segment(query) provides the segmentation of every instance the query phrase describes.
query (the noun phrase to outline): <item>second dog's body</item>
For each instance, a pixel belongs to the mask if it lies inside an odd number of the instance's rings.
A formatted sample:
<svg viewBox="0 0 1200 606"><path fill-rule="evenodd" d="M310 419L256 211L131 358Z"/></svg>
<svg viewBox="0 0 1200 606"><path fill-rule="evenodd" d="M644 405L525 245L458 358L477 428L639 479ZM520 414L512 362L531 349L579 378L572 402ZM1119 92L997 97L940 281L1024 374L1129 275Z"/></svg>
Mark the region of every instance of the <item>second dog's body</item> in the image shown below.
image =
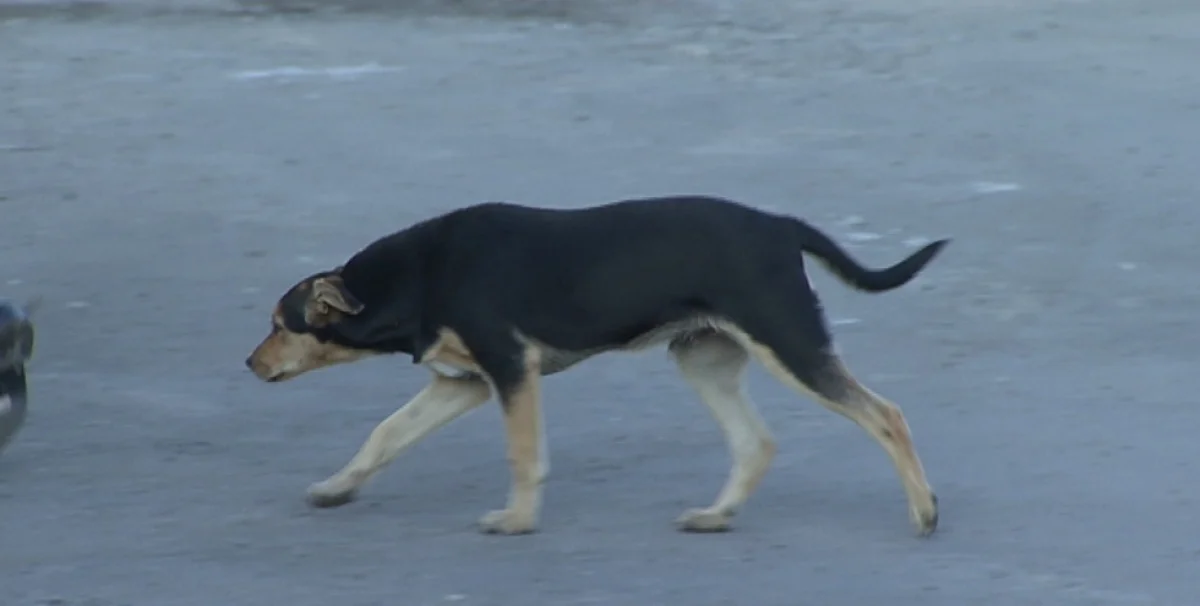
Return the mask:
<svg viewBox="0 0 1200 606"><path fill-rule="evenodd" d="M353 460L340 472L309 489L313 504L328 506L349 502L365 481L419 438L497 395L504 409L512 479L508 507L485 516L480 523L488 532L519 533L535 529L548 465L540 409L539 380L601 353L667 344L683 375L721 425L734 460L729 479L711 507L686 511L679 524L690 531L723 530L763 476L775 451L774 439L742 390L742 372L751 356L759 360L777 379L863 426L888 452L901 475L914 524L925 534L937 527L937 507L899 409L854 380L833 351L823 313L805 273L802 253L813 254L850 286L876 293L908 283L940 250L946 241L933 242L891 268L875 272L862 267L826 236L804 222L716 198L680 196L626 201L578 210L539 209L504 203L479 204L433 218L374 242L338 268L306 278L283 295L272 317L273 330L246 362L262 380L281 381L320 367L378 354L403 353L434 371L431 385L376 428Z"/></svg>

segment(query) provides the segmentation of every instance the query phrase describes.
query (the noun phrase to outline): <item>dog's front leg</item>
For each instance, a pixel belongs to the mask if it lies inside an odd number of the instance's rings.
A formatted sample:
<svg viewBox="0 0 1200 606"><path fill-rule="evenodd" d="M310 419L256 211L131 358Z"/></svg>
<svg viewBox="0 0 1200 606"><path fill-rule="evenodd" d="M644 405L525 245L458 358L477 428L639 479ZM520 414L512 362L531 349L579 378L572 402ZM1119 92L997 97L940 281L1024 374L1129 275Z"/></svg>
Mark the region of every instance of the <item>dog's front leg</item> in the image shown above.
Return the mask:
<svg viewBox="0 0 1200 606"><path fill-rule="evenodd" d="M439 428L484 403L490 396L490 389L486 381L476 377L456 378L435 375L433 382L376 427L351 461L341 470L326 480L311 485L308 490L308 501L315 507L336 507L353 501L359 488L376 473L409 447Z"/></svg>
<svg viewBox="0 0 1200 606"><path fill-rule="evenodd" d="M508 389L501 389L507 446L507 454L511 475L511 485L506 508L486 513L479 521L481 531L491 534L525 534L536 530L542 498L543 483L548 472L548 458L546 454L540 395L540 371L536 353L531 350L527 352L524 376L520 383Z"/></svg>

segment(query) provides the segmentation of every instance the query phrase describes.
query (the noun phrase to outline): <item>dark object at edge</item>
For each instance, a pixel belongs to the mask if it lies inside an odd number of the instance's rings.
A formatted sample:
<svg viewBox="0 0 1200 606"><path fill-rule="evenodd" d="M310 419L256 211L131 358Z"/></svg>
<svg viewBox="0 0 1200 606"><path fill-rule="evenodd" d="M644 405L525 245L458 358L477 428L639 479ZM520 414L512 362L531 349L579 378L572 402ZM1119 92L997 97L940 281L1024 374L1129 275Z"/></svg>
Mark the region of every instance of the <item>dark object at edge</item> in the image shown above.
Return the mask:
<svg viewBox="0 0 1200 606"><path fill-rule="evenodd" d="M28 399L28 389L25 365L32 356L34 341L34 328L30 317L37 305L36 301L20 307L7 300L0 300L0 453L8 445L21 428L27 415Z"/></svg>

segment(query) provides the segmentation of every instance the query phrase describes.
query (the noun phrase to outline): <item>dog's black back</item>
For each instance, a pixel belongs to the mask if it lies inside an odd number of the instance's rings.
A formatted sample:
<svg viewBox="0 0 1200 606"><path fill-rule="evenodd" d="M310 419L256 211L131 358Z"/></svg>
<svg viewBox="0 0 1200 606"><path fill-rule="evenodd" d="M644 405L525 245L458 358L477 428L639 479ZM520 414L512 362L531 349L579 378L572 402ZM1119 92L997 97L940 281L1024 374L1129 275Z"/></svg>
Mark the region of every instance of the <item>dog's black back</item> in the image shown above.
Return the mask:
<svg viewBox="0 0 1200 606"><path fill-rule="evenodd" d="M485 203L456 210L376 241L349 260L340 271L347 289L364 303L368 313L345 323L357 341L369 337L376 347L419 355L423 344L440 325L460 331L512 329L555 349L573 352L595 352L624 347L663 326L701 317L723 317L756 303L751 300L782 288L811 300L798 302L797 315L816 303L804 272L803 251L818 253L843 278L859 287L879 291L868 280L892 272L887 289L906 282L937 253L943 243L934 243L891 269L873 273L855 264L824 235L795 218L766 213L738 203L712 197L682 196L629 200L578 210L541 209L506 203ZM822 319L801 323L809 343L822 348L830 341Z"/></svg>

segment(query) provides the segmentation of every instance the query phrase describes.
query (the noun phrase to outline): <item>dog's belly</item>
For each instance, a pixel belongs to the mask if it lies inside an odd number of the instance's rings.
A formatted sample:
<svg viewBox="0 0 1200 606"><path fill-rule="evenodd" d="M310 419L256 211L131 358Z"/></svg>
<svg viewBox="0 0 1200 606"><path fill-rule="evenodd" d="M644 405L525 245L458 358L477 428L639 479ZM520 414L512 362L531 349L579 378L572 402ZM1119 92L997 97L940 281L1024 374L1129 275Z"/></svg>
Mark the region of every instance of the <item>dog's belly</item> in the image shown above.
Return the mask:
<svg viewBox="0 0 1200 606"><path fill-rule="evenodd" d="M677 339L685 339L693 335L715 331L722 331L729 323L713 316L694 316L664 324L644 333L625 343L582 351L572 351L555 348L532 338L527 339L538 347L541 359L541 374L546 376L562 372L592 357L605 353L619 351L638 351L668 343Z"/></svg>
<svg viewBox="0 0 1200 606"><path fill-rule="evenodd" d="M523 334L521 338L538 349L540 360L540 371L543 376L553 375L569 369L590 358L604 353L623 351L637 351L711 332L726 332L730 326L729 322L718 317L698 315L667 323L639 335L627 342L580 351L567 350L551 346L534 338ZM435 359L424 362L425 366L440 375L449 378L462 378L470 376L479 376L478 368L468 368L447 359Z"/></svg>

